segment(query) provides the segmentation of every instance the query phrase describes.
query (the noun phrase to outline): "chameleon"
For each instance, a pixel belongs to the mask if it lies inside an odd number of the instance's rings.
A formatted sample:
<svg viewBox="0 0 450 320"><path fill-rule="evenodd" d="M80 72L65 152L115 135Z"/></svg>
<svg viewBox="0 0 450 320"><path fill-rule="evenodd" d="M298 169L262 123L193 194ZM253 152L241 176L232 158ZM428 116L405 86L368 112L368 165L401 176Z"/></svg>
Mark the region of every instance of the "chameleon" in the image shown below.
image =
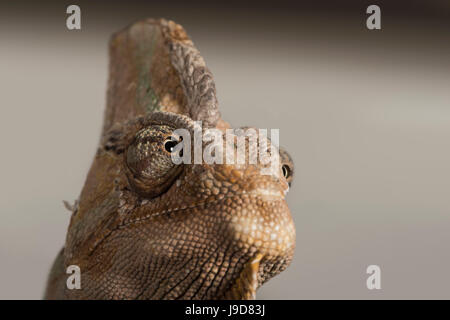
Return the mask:
<svg viewBox="0 0 450 320"><path fill-rule="evenodd" d="M173 133L179 128L193 133L200 120L204 129L215 128L223 132L233 127L222 118L219 110L214 80L202 57L182 26L166 19L146 19L134 23L112 35L109 45L110 60L107 101L100 143L78 200L70 207L71 216L64 246L56 257L48 277L44 299L255 299L257 289L264 283L287 268L292 260L295 248L295 226L285 198L293 179L294 165L287 151L281 148L275 148L280 162L271 174L262 174L260 169L265 165L246 161L238 164L218 163L174 163L171 159L175 144L180 143L180 137ZM80 289L69 289L67 285L67 267L77 265L81 273ZM271 140L266 138L265 144L271 146Z"/></svg>

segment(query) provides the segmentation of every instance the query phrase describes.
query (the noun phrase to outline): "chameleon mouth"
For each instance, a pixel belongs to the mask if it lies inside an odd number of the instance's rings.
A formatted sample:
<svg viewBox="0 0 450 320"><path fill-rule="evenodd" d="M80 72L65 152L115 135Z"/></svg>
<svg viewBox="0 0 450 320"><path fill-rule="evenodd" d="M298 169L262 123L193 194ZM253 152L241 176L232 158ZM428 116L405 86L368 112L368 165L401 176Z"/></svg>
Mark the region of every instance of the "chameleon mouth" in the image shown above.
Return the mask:
<svg viewBox="0 0 450 320"><path fill-rule="evenodd" d="M256 196L261 198L261 199L265 201L282 200L284 199L287 192L285 193L279 190L268 189L262 188L257 188L247 193L250 195Z"/></svg>
<svg viewBox="0 0 450 320"><path fill-rule="evenodd" d="M119 225L119 228L122 228L128 225L137 223L141 223L145 221L156 217L162 215L170 214L174 214L178 212L182 212L187 210L200 208L209 206L226 201L228 199L235 200L247 197L250 198L258 198L265 202L271 203L276 202L285 201L285 196L282 190L278 190L259 188L257 188L250 191L241 193L235 194L231 196L226 196L222 198L215 200L197 202L190 205L188 205L148 212L146 214L126 219ZM146 201L140 205L141 211L150 202Z"/></svg>

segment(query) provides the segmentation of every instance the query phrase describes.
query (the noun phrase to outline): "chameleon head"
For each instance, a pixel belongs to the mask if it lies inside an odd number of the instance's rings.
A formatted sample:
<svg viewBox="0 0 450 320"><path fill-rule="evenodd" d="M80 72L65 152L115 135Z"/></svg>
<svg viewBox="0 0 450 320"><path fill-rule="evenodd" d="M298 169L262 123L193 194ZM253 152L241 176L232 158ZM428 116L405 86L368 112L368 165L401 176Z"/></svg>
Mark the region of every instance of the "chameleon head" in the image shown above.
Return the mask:
<svg viewBox="0 0 450 320"><path fill-rule="evenodd" d="M166 261L167 273L162 272L163 286L151 293L154 298L197 298L226 297L228 291L240 278L247 265L259 260L254 276L256 287L286 268L292 259L295 243L295 228L285 198L293 177L293 164L287 152L273 148L268 138L263 142L276 158L277 166L270 170L271 164L249 163L251 153L257 151L263 141L251 145L249 136L245 137L245 161L238 164L236 139L221 137L222 153L215 163L207 163L203 157L201 163L188 163L174 164L173 157L174 151L194 162L195 157L194 136L198 127L190 118L170 113L155 113L141 122L128 138L124 155L124 168L131 193L137 193L140 204L128 213L123 225L129 230L138 230L141 254L155 261ZM180 282L176 287L163 278L169 275ZM189 137L179 135L177 129L183 129L190 133ZM208 148L208 142L202 142L202 156ZM180 143L184 148L175 147ZM136 248L136 238L132 244Z"/></svg>
<svg viewBox="0 0 450 320"><path fill-rule="evenodd" d="M286 268L292 259L295 243L295 229L285 198L294 174L293 162L285 151L272 148L269 139L258 137L257 143L245 143L244 161L239 161L239 145L227 140L228 135L220 135L218 140L223 150L212 148L210 142L201 140L199 162L195 138L198 131L194 120L200 120L210 128L227 128L220 115L213 77L204 60L181 26L163 19L137 22L114 36L110 43L111 67L108 103L101 143L72 216L62 256L61 266L78 265L81 270L81 290L69 290L65 288L65 273L58 270L59 278L51 278L47 297L65 298L87 299L253 299L257 287ZM269 147L270 161L264 165L261 161L251 162L251 156ZM147 99L150 93L159 98L160 106L153 105L153 99ZM190 161L174 162L174 156L190 157ZM216 161L205 161L205 153L211 155ZM184 136L180 130L190 132L190 137ZM183 154L176 148L181 145ZM244 139L250 142L251 136Z"/></svg>

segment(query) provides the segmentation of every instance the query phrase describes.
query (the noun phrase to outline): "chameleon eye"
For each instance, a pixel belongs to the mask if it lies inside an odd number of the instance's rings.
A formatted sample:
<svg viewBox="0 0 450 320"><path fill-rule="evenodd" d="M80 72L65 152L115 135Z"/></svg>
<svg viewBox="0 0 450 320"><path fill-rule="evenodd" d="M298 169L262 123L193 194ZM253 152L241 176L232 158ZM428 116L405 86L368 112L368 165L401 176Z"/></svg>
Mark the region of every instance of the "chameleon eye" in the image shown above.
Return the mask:
<svg viewBox="0 0 450 320"><path fill-rule="evenodd" d="M135 191L140 194L147 197L153 197L162 193L168 189L180 172L181 166L174 164L171 158L171 153L173 149L179 142L172 134L173 128L166 125L155 125L142 129L136 134L134 139L128 147L125 154L128 180Z"/></svg>
<svg viewBox="0 0 450 320"><path fill-rule="evenodd" d="M168 153L172 153L174 150L175 146L181 142L183 140L182 137L180 137L178 138L174 136L170 136L169 138L165 140L164 144L164 148ZM182 156L182 155L183 154L179 155ZM182 154L182 149L181 152Z"/></svg>
<svg viewBox="0 0 450 320"><path fill-rule="evenodd" d="M288 165L287 164L283 164L282 167L282 171L285 178L288 179L290 177L290 173L291 171Z"/></svg>
<svg viewBox="0 0 450 320"><path fill-rule="evenodd" d="M177 145L177 141L170 139L171 140L166 140L165 144L164 142L164 147L167 152L171 153L173 152L173 148Z"/></svg>
<svg viewBox="0 0 450 320"><path fill-rule="evenodd" d="M287 151L280 147L279 152L280 150L281 169L284 177L290 186L291 186L294 176L294 164L292 159Z"/></svg>

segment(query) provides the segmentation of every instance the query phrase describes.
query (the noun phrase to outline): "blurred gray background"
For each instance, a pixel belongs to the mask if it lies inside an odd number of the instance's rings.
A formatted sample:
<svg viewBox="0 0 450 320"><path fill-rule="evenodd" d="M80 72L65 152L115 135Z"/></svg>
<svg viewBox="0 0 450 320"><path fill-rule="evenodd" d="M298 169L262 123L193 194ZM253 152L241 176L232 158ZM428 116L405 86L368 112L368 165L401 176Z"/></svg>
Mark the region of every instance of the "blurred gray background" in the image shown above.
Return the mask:
<svg viewBox="0 0 450 320"><path fill-rule="evenodd" d="M148 17L164 17L182 24L202 53L215 77L221 112L234 126L250 125L262 128L280 128L280 144L287 148L295 160L296 177L288 199L297 230L297 246L294 260L290 268L263 286L257 297L263 299L336 299L450 298L450 5L448 1L399 1L395 6L387 1L376 1L382 11L382 31L368 31L365 26L367 1L332 2L328 1L255 3L167 2L68 1L48 2L17 1L13 4L0 3L0 143L1 147L0 186L0 299L41 299L50 265L64 242L70 214L63 206L62 199L72 201L78 197L98 143L105 103L108 66L107 43L111 34L136 20ZM68 31L65 25L66 7L70 4L79 4L82 12L82 31ZM381 266L381 290L367 290L366 285L366 267L372 264Z"/></svg>

